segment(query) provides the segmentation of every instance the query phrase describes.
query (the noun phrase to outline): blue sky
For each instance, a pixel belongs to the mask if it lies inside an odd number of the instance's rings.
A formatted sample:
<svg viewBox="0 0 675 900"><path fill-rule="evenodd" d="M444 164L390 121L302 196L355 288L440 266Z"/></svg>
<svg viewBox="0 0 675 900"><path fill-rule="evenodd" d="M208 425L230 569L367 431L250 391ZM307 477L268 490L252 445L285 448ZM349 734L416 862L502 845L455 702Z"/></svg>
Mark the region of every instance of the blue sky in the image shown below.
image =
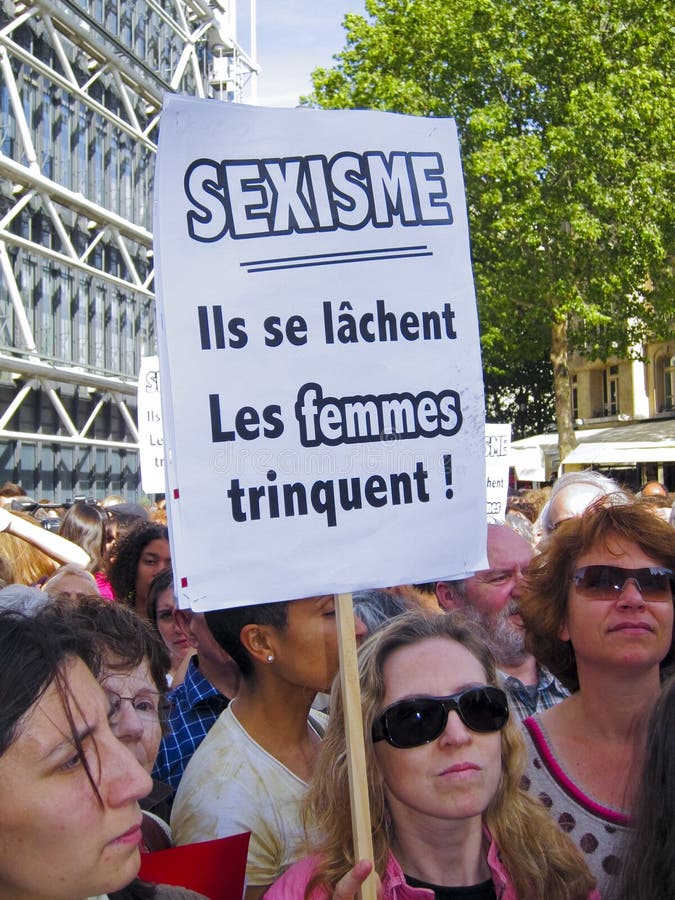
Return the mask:
<svg viewBox="0 0 675 900"><path fill-rule="evenodd" d="M272 106L296 106L300 95L307 93L311 90L310 72L318 66L331 66L332 55L344 47L345 33L341 23L346 11L364 13L364 0L257 0L257 57L263 71L258 80L258 104ZM249 5L245 0L239 0L240 28L238 37L244 48L249 49L248 27Z"/></svg>

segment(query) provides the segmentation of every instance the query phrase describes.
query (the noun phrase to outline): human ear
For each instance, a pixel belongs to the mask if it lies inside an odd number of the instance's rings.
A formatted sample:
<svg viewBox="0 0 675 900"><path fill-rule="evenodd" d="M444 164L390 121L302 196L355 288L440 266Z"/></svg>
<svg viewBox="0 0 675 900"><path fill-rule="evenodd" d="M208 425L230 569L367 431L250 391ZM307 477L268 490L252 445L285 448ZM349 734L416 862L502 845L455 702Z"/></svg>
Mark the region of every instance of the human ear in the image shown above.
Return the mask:
<svg viewBox="0 0 675 900"><path fill-rule="evenodd" d="M442 610L451 611L459 608L459 606L455 599L454 594L449 584L446 582L438 581L435 590L438 604Z"/></svg>
<svg viewBox="0 0 675 900"><path fill-rule="evenodd" d="M250 656L258 662L267 662L269 656L275 657L275 651L273 646L268 628L262 625L252 623L243 627L239 637L242 644Z"/></svg>

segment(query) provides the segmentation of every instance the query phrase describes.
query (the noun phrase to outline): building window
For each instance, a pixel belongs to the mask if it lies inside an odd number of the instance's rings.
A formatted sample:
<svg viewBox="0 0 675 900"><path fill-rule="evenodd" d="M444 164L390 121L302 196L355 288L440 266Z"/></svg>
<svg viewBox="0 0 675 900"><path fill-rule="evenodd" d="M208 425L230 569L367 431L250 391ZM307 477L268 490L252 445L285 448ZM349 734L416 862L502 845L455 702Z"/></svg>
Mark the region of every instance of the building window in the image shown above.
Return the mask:
<svg viewBox="0 0 675 900"><path fill-rule="evenodd" d="M578 385L577 376L576 374L571 377L571 397L572 417L573 421L579 420L578 399Z"/></svg>
<svg viewBox="0 0 675 900"><path fill-rule="evenodd" d="M671 355L660 355L655 360L655 369L654 373L656 401L656 412L672 412L675 408L675 356Z"/></svg>
<svg viewBox="0 0 675 900"><path fill-rule="evenodd" d="M663 378L664 392L664 410L671 410L675 409L673 400L675 392L675 356L664 359L664 374Z"/></svg>
<svg viewBox="0 0 675 900"><path fill-rule="evenodd" d="M613 416L619 413L619 365L611 365L604 370L603 377L603 396L604 414L607 416Z"/></svg>

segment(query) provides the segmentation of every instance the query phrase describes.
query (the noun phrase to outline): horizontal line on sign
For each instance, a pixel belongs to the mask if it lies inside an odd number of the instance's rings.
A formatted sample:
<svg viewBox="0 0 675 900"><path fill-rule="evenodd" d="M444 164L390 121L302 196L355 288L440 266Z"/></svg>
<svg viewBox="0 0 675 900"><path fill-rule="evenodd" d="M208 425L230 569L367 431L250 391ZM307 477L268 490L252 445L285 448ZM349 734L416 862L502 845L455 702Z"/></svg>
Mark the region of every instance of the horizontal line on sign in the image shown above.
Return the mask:
<svg viewBox="0 0 675 900"><path fill-rule="evenodd" d="M393 247L375 248L366 250L352 251L347 251L332 253L302 255L280 258L271 258L247 261L240 263L240 267L246 267L291 262L296 262L304 260L326 259L333 258L364 255L368 254L428 250L427 245L412 245L414 246Z"/></svg>
<svg viewBox="0 0 675 900"><path fill-rule="evenodd" d="M339 258L316 260L309 262L287 263L275 265L259 265L248 269L248 274L253 274L261 272L274 271L297 268L324 266L352 263L356 263L431 256L434 254L430 251L424 252L402 252L372 256L362 256L358 258Z"/></svg>

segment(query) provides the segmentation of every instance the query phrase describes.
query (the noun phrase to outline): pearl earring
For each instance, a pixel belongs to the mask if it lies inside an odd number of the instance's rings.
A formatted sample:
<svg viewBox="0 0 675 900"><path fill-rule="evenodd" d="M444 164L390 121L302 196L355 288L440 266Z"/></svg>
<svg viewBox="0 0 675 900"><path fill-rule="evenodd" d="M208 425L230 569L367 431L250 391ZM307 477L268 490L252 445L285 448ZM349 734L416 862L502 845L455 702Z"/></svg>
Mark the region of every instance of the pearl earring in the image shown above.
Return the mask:
<svg viewBox="0 0 675 900"><path fill-rule="evenodd" d="M270 663L274 661L274 656L273 654L269 654L267 657L267 661Z"/></svg>

